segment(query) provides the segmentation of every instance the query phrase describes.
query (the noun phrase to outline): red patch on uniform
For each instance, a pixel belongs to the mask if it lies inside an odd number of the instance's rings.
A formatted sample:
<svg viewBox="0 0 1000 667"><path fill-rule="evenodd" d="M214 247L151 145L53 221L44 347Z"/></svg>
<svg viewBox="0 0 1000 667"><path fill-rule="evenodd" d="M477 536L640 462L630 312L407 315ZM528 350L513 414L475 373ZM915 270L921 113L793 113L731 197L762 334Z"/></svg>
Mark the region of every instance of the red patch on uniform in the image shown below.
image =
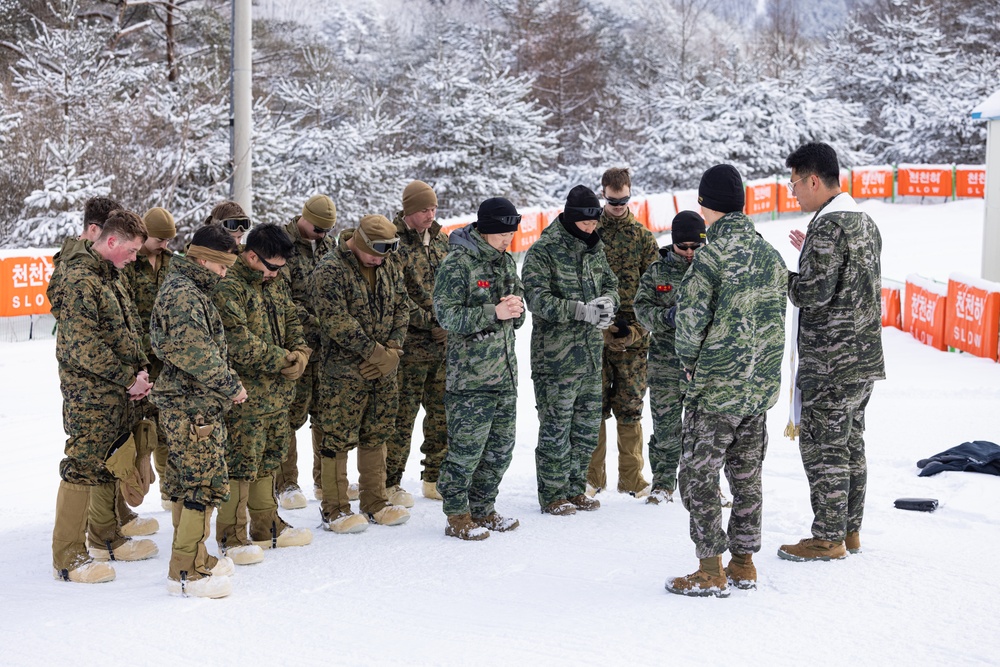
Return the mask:
<svg viewBox="0 0 1000 667"><path fill-rule="evenodd" d="M489 288L490 286L490 282L486 280L478 280L476 285L480 288Z"/></svg>
<svg viewBox="0 0 1000 667"><path fill-rule="evenodd" d="M659 292L667 292L672 291L672 286L668 284L666 285L657 285L655 289Z"/></svg>

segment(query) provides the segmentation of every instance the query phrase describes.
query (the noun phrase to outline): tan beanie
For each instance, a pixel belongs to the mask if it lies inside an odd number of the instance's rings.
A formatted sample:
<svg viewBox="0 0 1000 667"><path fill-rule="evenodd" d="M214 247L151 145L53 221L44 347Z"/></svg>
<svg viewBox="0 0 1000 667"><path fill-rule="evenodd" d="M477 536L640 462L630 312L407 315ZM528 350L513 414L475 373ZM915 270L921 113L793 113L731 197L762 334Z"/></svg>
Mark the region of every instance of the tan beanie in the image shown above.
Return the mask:
<svg viewBox="0 0 1000 667"><path fill-rule="evenodd" d="M165 209L160 207L153 207L144 214L143 219L149 237L160 239L172 239L176 237L176 227L174 219L171 213Z"/></svg>
<svg viewBox="0 0 1000 667"><path fill-rule="evenodd" d="M332 229L336 222L336 207L332 201L328 196L320 194L313 196L307 200L303 207L302 216L316 227L327 230Z"/></svg>
<svg viewBox="0 0 1000 667"><path fill-rule="evenodd" d="M430 186L425 182L418 180L414 180L404 189L402 199L404 215L409 215L430 208L436 208L438 204L436 195Z"/></svg>
<svg viewBox="0 0 1000 667"><path fill-rule="evenodd" d="M396 228L385 216L372 214L364 216L361 220L358 229L359 233L355 234L353 238L357 240L362 250L368 254L381 257L385 257L390 252L381 252L372 247L374 243L381 241L398 241Z"/></svg>

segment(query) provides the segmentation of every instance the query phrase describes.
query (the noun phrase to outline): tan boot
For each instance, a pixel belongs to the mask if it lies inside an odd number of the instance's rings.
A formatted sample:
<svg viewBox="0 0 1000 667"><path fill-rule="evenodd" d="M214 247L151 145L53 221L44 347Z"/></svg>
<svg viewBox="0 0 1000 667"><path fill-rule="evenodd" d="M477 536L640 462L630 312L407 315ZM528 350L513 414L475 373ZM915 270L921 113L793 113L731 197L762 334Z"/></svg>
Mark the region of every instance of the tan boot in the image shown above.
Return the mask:
<svg viewBox="0 0 1000 667"><path fill-rule="evenodd" d="M439 501L443 501L443 497L438 490L436 482L425 481L422 482L422 494L425 498Z"/></svg>
<svg viewBox="0 0 1000 667"><path fill-rule="evenodd" d="M618 491L622 493L630 493L639 498L648 495L649 484L642 475L642 469L644 465L643 450L643 436L641 423L623 423L616 423L618 440L619 462Z"/></svg>
<svg viewBox="0 0 1000 667"><path fill-rule="evenodd" d="M251 565L261 562L264 558L263 550L249 540L248 532L247 509L250 484L248 480L238 479L230 479L230 497L219 509L216 525L216 538L220 552L231 559L237 565Z"/></svg>
<svg viewBox="0 0 1000 667"><path fill-rule="evenodd" d="M248 505L250 520L250 540L263 549L308 545L312 540L312 532L307 528L293 528L278 515L277 502L274 496L274 484L272 475L267 475L250 482Z"/></svg>
<svg viewBox="0 0 1000 667"><path fill-rule="evenodd" d="M182 596L216 598L228 596L231 592L231 582L229 576L214 575L204 544L210 528L210 511L194 509L186 506L182 509L178 527L174 534L167 586L169 593Z"/></svg>
<svg viewBox="0 0 1000 667"><path fill-rule="evenodd" d="M395 485L386 489L387 500L392 505L396 505L411 509L415 503L414 497L400 486L399 485Z"/></svg>
<svg viewBox="0 0 1000 667"><path fill-rule="evenodd" d="M469 541L479 541L490 537L490 531L481 525L473 522L469 513L457 515L447 515L448 524L445 529L445 535Z"/></svg>
<svg viewBox="0 0 1000 667"><path fill-rule="evenodd" d="M729 583L739 589L746 590L751 590L756 589L757 574L756 569L752 561L752 554L739 554L733 553L729 565L724 569Z"/></svg>
<svg viewBox="0 0 1000 667"><path fill-rule="evenodd" d="M150 539L131 539L121 534L116 511L117 484L113 482L91 487L88 514L88 551L96 561L135 561L148 559L158 555L158 546Z"/></svg>
<svg viewBox="0 0 1000 667"><path fill-rule="evenodd" d="M408 521L411 515L407 509L400 506L388 505L369 515L370 520L378 525L393 526L402 525Z"/></svg>
<svg viewBox="0 0 1000 667"><path fill-rule="evenodd" d="M797 562L812 561L826 561L842 559L846 557L846 550L842 542L835 542L812 538L806 538L793 545L782 545L778 551L778 556L783 559Z"/></svg>
<svg viewBox="0 0 1000 667"><path fill-rule="evenodd" d="M94 562L87 551L86 542L86 528L88 520L90 487L61 481L57 495L55 519L52 542L54 578L79 583L102 583L114 580L116 571L109 564Z"/></svg>
<svg viewBox="0 0 1000 667"><path fill-rule="evenodd" d="M357 448L360 494L360 508L362 512L372 514L380 510L388 504L385 482L386 476L386 446L369 448L361 447Z"/></svg>
<svg viewBox="0 0 1000 667"><path fill-rule="evenodd" d="M576 509L584 511L594 511L600 508L601 504L600 501L589 497L585 494L582 494L569 498L568 502L575 506Z"/></svg>
<svg viewBox="0 0 1000 667"><path fill-rule="evenodd" d="M587 484L595 489L595 494L601 490L607 487L606 465L607 443L607 438L606 421L602 420L600 425L598 445L592 454L587 473Z"/></svg>
<svg viewBox="0 0 1000 667"><path fill-rule="evenodd" d="M665 589L669 592L680 595L700 597L712 596L719 597L729 597L730 593L726 576L723 570L721 556L712 556L714 557L700 559L700 565L697 571L687 576L666 580Z"/></svg>
<svg viewBox="0 0 1000 667"><path fill-rule="evenodd" d="M494 512L485 517L479 518L472 518L472 521L481 527L485 528L490 531L499 532L506 532L511 531L519 527L519 522L517 519L504 517Z"/></svg>
<svg viewBox="0 0 1000 667"><path fill-rule="evenodd" d="M321 457L321 480L323 495L321 506L321 517L324 530L340 534L351 534L363 532L368 528L369 524L367 517L352 512L349 500L347 496L347 452L342 452L333 457Z"/></svg>
<svg viewBox="0 0 1000 667"><path fill-rule="evenodd" d="M296 487L284 489L279 496L279 503L282 509L291 510L307 508L308 503L307 499L300 489Z"/></svg>
<svg viewBox="0 0 1000 667"><path fill-rule="evenodd" d="M541 509L542 513L558 516L568 516L573 515L578 511L575 505L569 501L564 499L557 499Z"/></svg>
<svg viewBox="0 0 1000 667"><path fill-rule="evenodd" d="M846 534L845 543L844 542L845 547L849 553L854 554L861 553L861 549L860 536L858 531L851 531Z"/></svg>

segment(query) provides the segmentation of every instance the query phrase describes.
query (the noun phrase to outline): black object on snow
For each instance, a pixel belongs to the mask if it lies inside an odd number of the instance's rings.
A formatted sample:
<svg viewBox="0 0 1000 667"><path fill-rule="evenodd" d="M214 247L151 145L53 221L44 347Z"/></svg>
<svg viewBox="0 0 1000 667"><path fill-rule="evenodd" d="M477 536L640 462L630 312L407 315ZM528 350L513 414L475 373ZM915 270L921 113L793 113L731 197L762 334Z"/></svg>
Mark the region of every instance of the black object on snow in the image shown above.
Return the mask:
<svg viewBox="0 0 1000 667"><path fill-rule="evenodd" d="M933 512L938 506L938 500L929 498L900 498L894 501L894 506L899 509L929 512Z"/></svg>
<svg viewBox="0 0 1000 667"><path fill-rule="evenodd" d="M917 466L922 469L918 476L930 476L943 471L959 471L978 472L1000 476L1000 446L994 443L986 441L971 441L962 444L917 462Z"/></svg>

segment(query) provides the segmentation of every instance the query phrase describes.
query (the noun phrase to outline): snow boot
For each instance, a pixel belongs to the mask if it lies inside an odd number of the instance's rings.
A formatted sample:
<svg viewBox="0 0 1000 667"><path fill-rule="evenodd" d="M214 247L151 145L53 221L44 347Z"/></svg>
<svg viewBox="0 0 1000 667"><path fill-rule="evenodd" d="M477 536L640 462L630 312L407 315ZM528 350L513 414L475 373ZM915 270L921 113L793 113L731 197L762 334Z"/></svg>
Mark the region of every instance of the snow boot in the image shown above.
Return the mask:
<svg viewBox="0 0 1000 667"><path fill-rule="evenodd" d="M752 561L752 554L739 554L733 553L729 564L725 569L725 574L730 585L742 590L756 590L757 573L754 565Z"/></svg>
<svg viewBox="0 0 1000 667"><path fill-rule="evenodd" d="M646 499L646 504L650 504L657 505L657 504L673 502L673 494L671 490L660 487L661 488L654 488Z"/></svg>
<svg viewBox="0 0 1000 667"><path fill-rule="evenodd" d="M437 482L425 481L422 482L422 494L425 498L439 501L443 501L443 498L437 488Z"/></svg>
<svg viewBox="0 0 1000 667"><path fill-rule="evenodd" d="M700 559L700 565L697 571L687 576L668 579L664 589L671 593L688 596L703 597L712 596L726 598L731 594L723 568L721 555L712 557Z"/></svg>
<svg viewBox="0 0 1000 667"><path fill-rule="evenodd" d="M411 509L415 503L413 496L398 485L395 485L386 489L387 500L392 505L396 505Z"/></svg>
<svg viewBox="0 0 1000 667"><path fill-rule="evenodd" d="M52 539L53 573L56 579L79 583L102 583L114 580L116 572L111 565L101 562L95 562L88 553L86 545L86 528L88 520L90 487L61 481L57 496L55 522Z"/></svg>
<svg viewBox="0 0 1000 667"><path fill-rule="evenodd" d="M846 550L842 542L835 542L813 538L806 538L793 545L782 545L778 551L778 556L783 559L797 562L812 561L826 561L842 559L846 557Z"/></svg>
<svg viewBox="0 0 1000 667"><path fill-rule="evenodd" d="M490 531L485 527L473 521L469 513L455 515L447 515L448 524L445 529L445 535L450 536L469 541L478 541L486 539L490 536Z"/></svg>
<svg viewBox="0 0 1000 667"><path fill-rule="evenodd" d="M559 516L567 516L575 514L577 510L576 506L570 501L563 499L558 499L541 508L541 513Z"/></svg>
<svg viewBox="0 0 1000 667"><path fill-rule="evenodd" d="M230 479L230 497L219 509L216 521L216 538L220 553L230 558L237 565L249 565L261 562L264 558L263 550L249 540L247 506L249 495L250 481L242 479Z"/></svg>
<svg viewBox="0 0 1000 667"><path fill-rule="evenodd" d="M312 532L307 528L293 528L279 516L277 502L274 496L274 481L271 475L260 477L250 483L248 505L250 520L250 539L256 545L264 549L308 545L312 540Z"/></svg>
<svg viewBox="0 0 1000 667"><path fill-rule="evenodd" d="M593 486L587 481L585 489L585 494L589 497L593 498L604 489Z"/></svg>
<svg viewBox="0 0 1000 667"><path fill-rule="evenodd" d="M856 554L861 553L861 546L859 532L857 531L847 532L844 544L848 552L852 554Z"/></svg>
<svg viewBox="0 0 1000 667"><path fill-rule="evenodd" d="M647 485L638 491L628 493L635 498L644 498L649 496L652 489L651 485Z"/></svg>
<svg viewBox="0 0 1000 667"><path fill-rule="evenodd" d="M228 596L231 592L231 581L229 576L220 573L226 571L232 571L232 563L228 558L222 561L210 562L205 544L210 526L211 511L198 503L185 502L181 514L177 528L174 533L167 588L170 594L192 597L218 598Z"/></svg>
<svg viewBox="0 0 1000 667"><path fill-rule="evenodd" d="M568 500L576 509L584 511L594 511L600 508L600 501L589 497L584 494L580 494L570 498Z"/></svg>
<svg viewBox="0 0 1000 667"><path fill-rule="evenodd" d="M279 496L280 507L287 510L302 509L307 507L308 503L307 499L300 489L296 487L283 490Z"/></svg>
<svg viewBox="0 0 1000 667"><path fill-rule="evenodd" d="M499 532L506 532L511 531L519 527L519 522L517 519L504 517L495 512L493 512L487 516L480 518L473 517L472 521L478 525L490 531Z"/></svg>
<svg viewBox="0 0 1000 667"><path fill-rule="evenodd" d="M372 515L390 505L386 491L386 445L376 447L361 447L357 449L360 495L359 503L361 511L367 514Z"/></svg>
<svg viewBox="0 0 1000 667"><path fill-rule="evenodd" d="M321 482L322 488L321 517L324 530L340 534L349 534L363 532L369 525L367 517L352 512L347 493L347 452L341 452L332 457L321 457Z"/></svg>
<svg viewBox="0 0 1000 667"><path fill-rule="evenodd" d="M407 509L401 506L387 505L386 506L368 515L371 522L381 525L390 526L402 525L408 521L411 515Z"/></svg>
<svg viewBox="0 0 1000 667"><path fill-rule="evenodd" d="M88 551L96 561L135 561L148 559L157 555L159 549L151 539L133 539L122 535L116 511L117 484L112 482L91 487L88 512Z"/></svg>

